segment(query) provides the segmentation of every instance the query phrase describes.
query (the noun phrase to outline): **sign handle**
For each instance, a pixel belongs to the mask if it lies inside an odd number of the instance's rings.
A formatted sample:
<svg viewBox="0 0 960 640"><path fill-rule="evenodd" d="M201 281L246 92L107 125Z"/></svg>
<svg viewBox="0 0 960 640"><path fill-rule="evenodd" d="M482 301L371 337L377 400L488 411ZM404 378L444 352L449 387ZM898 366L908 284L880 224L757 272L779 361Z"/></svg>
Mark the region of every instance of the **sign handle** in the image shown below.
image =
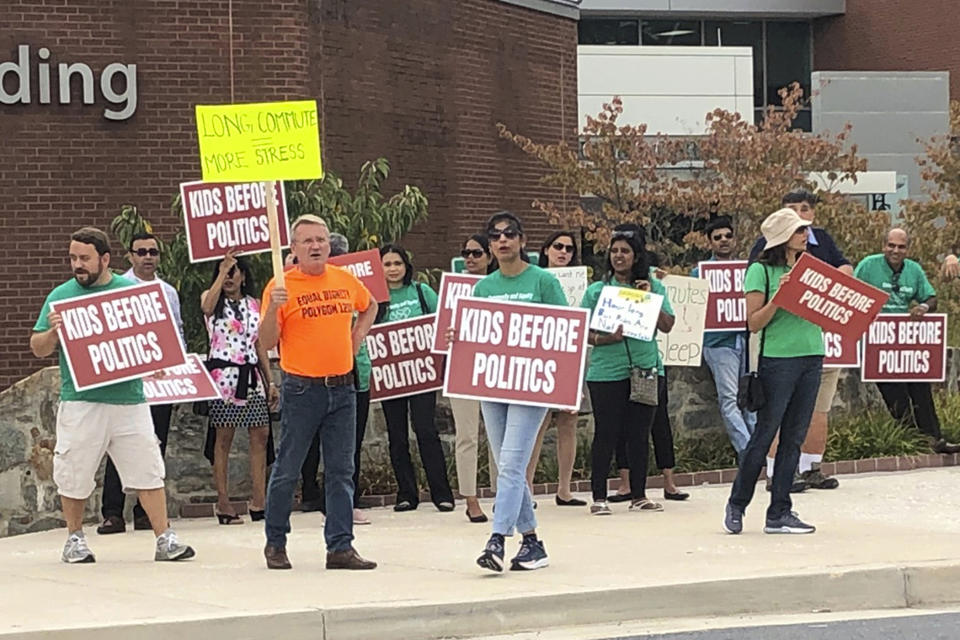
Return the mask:
<svg viewBox="0 0 960 640"><path fill-rule="evenodd" d="M276 181L264 181L262 185L266 195L267 212L270 241L271 254L274 277L274 282L276 287L284 287L285 283L279 226L277 205L275 195L275 189Z"/></svg>

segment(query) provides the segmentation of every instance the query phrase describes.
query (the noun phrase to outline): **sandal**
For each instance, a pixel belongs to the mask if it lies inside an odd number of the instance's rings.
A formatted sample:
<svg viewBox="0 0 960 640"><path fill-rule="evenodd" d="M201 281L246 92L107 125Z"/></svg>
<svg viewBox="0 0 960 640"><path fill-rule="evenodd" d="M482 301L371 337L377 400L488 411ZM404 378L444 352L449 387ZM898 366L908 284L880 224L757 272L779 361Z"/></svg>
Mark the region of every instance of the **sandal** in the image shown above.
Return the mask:
<svg viewBox="0 0 960 640"><path fill-rule="evenodd" d="M663 511L663 507L661 504L653 502L646 498L633 501L629 507L629 511L639 511L656 512Z"/></svg>
<svg viewBox="0 0 960 640"><path fill-rule="evenodd" d="M215 511L215 516L217 517L219 525L236 525L243 524L243 519L239 515L235 514L228 514L220 513Z"/></svg>

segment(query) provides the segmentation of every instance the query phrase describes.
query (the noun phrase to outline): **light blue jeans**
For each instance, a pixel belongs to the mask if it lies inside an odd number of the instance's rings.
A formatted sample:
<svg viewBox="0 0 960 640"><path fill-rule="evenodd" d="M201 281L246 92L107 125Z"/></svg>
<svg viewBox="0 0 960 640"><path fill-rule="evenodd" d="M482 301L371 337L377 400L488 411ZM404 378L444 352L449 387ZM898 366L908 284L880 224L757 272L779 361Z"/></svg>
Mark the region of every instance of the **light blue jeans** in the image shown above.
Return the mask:
<svg viewBox="0 0 960 640"><path fill-rule="evenodd" d="M714 377L720 411L729 439L739 458L754 431L756 423L756 413L740 410L737 404L737 398L739 379L746 369L746 365L742 338L738 338L737 348L725 347L704 347L703 358Z"/></svg>
<svg viewBox="0 0 960 640"><path fill-rule="evenodd" d="M493 520L493 533L508 536L512 535L515 529L522 533L534 530L537 524L533 507L533 501L526 479L526 472L541 424L547 412L547 408L524 405L480 401L481 409L488 439L499 473Z"/></svg>

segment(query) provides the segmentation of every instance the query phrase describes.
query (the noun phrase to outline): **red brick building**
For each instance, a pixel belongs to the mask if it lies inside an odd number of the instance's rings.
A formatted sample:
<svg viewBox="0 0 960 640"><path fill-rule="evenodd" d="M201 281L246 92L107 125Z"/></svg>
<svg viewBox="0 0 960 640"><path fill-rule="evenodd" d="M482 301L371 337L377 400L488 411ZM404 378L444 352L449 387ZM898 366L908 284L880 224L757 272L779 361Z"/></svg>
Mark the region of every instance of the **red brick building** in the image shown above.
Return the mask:
<svg viewBox="0 0 960 640"><path fill-rule="evenodd" d="M570 0L412 0L405 2L359 0L22 0L5 8L0 39L0 132L5 150L0 165L0 190L6 202L0 220L0 267L9 276L0 286L0 389L42 366L28 351L28 335L47 291L70 275L65 253L69 232L88 223L106 228L124 203L135 203L163 237L171 237L181 224L168 210L180 182L200 178L193 110L194 104L231 102L244 102L312 98L321 102L324 166L351 180L363 161L385 155L394 168L389 189L408 183L418 185L430 199L430 219L411 233L407 243L421 266L444 266L465 236L497 208L529 211L533 198L555 196L537 183L542 170L515 147L498 139L494 124L500 121L537 139L554 140L576 136L576 10ZM60 84L61 64L84 63L90 70L74 69L68 90ZM135 106L123 78L136 78L136 102ZM537 220L530 235L542 237L546 224ZM22 63L26 63L29 88L22 87Z"/></svg>

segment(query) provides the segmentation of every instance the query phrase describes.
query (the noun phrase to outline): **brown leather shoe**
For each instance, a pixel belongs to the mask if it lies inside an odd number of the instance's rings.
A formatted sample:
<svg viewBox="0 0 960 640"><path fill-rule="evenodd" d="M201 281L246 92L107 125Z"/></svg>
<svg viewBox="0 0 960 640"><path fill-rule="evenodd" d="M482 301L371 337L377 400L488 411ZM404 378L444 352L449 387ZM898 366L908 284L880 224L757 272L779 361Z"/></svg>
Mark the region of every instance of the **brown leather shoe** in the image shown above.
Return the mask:
<svg viewBox="0 0 960 640"><path fill-rule="evenodd" d="M264 549L264 554L268 570L269 569L291 569L292 567L284 548L278 548L268 544Z"/></svg>
<svg viewBox="0 0 960 640"><path fill-rule="evenodd" d="M352 547L343 551L327 552L326 565L326 569L366 570L371 570L377 568L377 563L363 558Z"/></svg>

